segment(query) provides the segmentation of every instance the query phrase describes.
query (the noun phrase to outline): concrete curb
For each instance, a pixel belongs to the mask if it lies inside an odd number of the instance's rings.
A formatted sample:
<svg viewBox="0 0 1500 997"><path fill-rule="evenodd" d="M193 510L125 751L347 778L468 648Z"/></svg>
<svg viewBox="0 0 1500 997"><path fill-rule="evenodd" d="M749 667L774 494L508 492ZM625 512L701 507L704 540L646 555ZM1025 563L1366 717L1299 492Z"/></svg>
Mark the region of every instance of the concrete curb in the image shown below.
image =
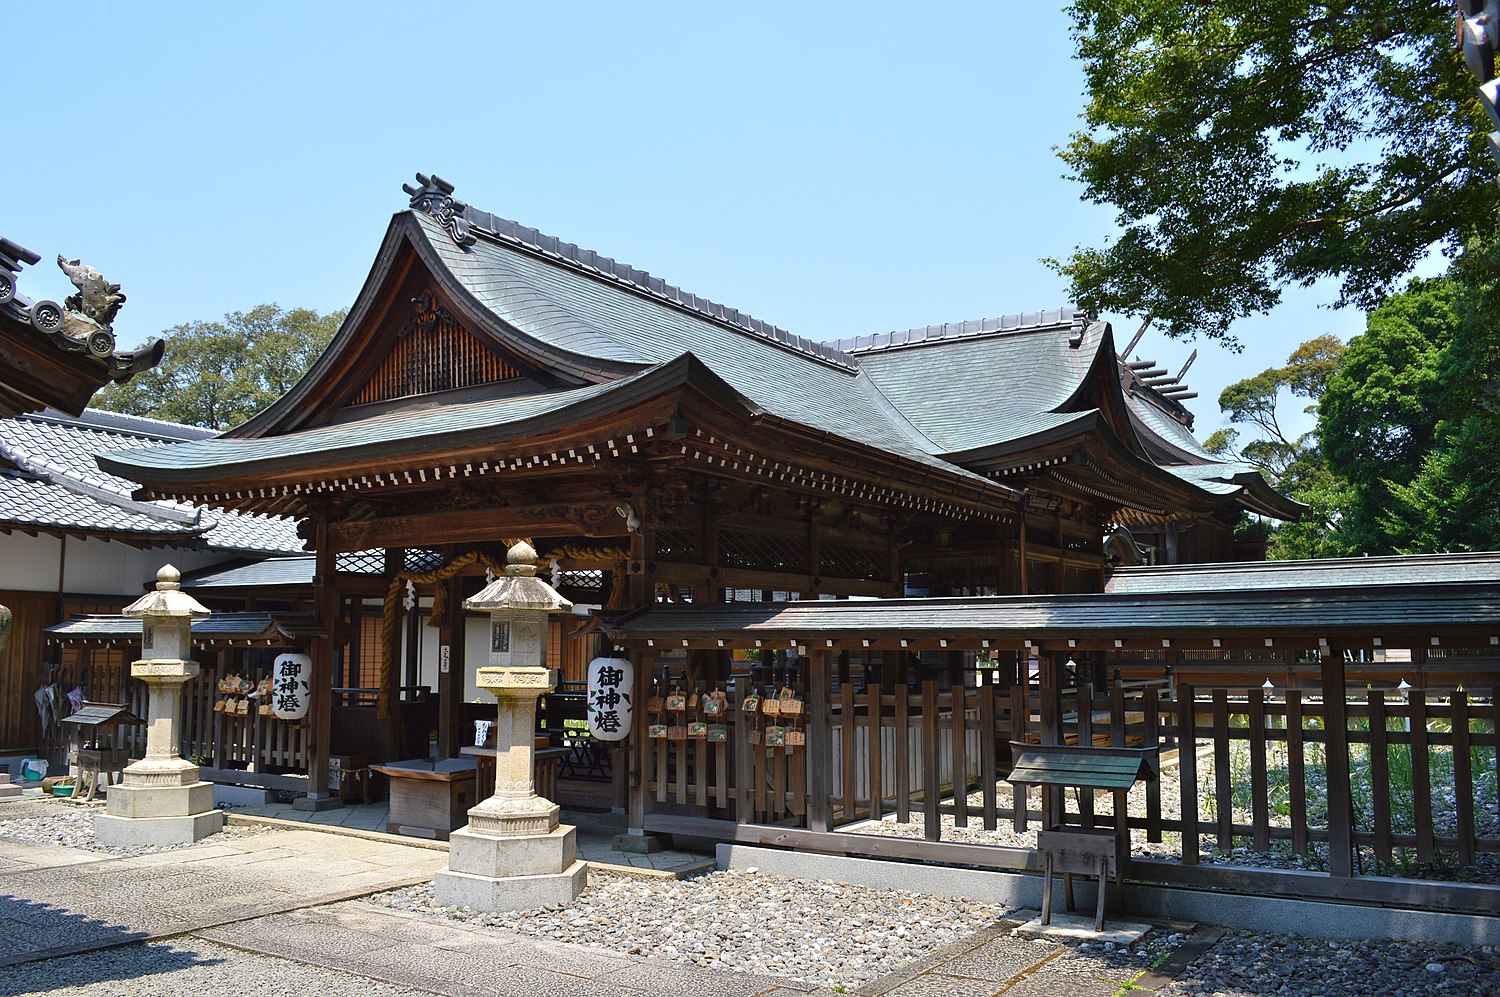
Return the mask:
<svg viewBox="0 0 1500 997"><path fill-rule="evenodd" d="M238 814L226 810L226 823L230 825L259 825L285 830L306 830L431 850L450 851L449 842L424 839L354 828L246 814ZM714 861L706 858L701 863L679 870L660 870L586 860L591 868L617 875L647 879L686 879L717 868Z"/></svg>
<svg viewBox="0 0 1500 997"><path fill-rule="evenodd" d="M1260 932L1285 932L1326 939L1443 942L1464 945L1500 944L1500 917L1254 896L1138 884L1127 885L1128 916L1180 920ZM719 844L716 855L719 869L758 867L763 873L881 888L904 889L981 901L1011 908L1040 906L1042 887L1041 876L820 854L800 853L747 845ZM1075 882L1078 904L1093 904L1093 883Z"/></svg>

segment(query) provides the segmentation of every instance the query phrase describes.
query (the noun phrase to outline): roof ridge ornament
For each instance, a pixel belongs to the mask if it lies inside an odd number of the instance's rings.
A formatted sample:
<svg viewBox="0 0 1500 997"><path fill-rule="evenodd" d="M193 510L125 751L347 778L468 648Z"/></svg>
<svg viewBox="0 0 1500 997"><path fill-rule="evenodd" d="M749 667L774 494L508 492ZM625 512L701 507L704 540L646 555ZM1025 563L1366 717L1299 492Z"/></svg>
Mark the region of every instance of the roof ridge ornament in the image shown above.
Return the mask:
<svg viewBox="0 0 1500 997"><path fill-rule="evenodd" d="M454 186L436 175L428 176L417 172L416 179L421 186L416 188L410 184L403 184L403 189L411 198L410 207L421 210L433 217L449 234L459 246L466 248L475 244L477 239L471 231L465 212L469 209L467 204L453 197Z"/></svg>

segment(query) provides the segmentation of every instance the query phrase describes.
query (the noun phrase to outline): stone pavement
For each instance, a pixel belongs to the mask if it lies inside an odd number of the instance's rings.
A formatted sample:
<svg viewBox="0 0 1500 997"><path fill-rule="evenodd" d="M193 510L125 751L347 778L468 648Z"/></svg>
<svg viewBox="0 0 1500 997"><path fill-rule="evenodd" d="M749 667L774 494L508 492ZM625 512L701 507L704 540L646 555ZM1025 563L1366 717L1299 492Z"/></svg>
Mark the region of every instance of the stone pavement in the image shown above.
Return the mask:
<svg viewBox="0 0 1500 997"><path fill-rule="evenodd" d="M676 962L635 957L422 918L354 901L296 911L195 932L197 937L247 951L281 957L432 993L460 997L501 994L534 997L639 997L643 994L680 994L701 997L798 997L814 988L762 975L706 970Z"/></svg>
<svg viewBox="0 0 1500 997"><path fill-rule="evenodd" d="M12 863L0 887L0 966L186 932L220 924L427 881L446 863L446 853L392 842L326 835L311 830L287 830L255 835L137 857L78 862L52 861L37 847L6 841L0 849Z"/></svg>
<svg viewBox="0 0 1500 997"><path fill-rule="evenodd" d="M1111 955L1097 949L1086 951L1060 945L1050 940L1011 936L1011 929L1039 912L1018 910L1005 920L931 955L906 969L856 990L864 997L1056 997L1111 997L1123 989L1149 991L1166 985L1172 979L1161 970L1154 972L1121 954Z"/></svg>
<svg viewBox="0 0 1500 997"><path fill-rule="evenodd" d="M352 901L264 917L195 932L195 937L237 949L323 967L429 993L462 997L502 994L535 997L637 997L642 993L702 997L793 997L813 991L813 986L766 975L702 969L674 961L637 957L526 937L502 930L476 928ZM1138 990L1154 989L1170 981L1121 956L1088 954L1050 942L1010 936L1015 920L1007 920L941 950L906 969L854 991L866 997L1109 997L1128 985ZM1021 921L1032 912L1016 912Z"/></svg>
<svg viewBox="0 0 1500 997"><path fill-rule="evenodd" d="M622 872L662 873L680 878L715 868L712 856L678 849L667 849L651 854L636 854L613 850L614 837L627 829L624 815L564 810L561 815L561 823L575 825L578 856L594 865ZM373 833L385 833L388 820L388 803L379 803L351 805L321 812L297 811L290 803L226 808L232 819L246 817ZM418 842L424 839L398 837L395 839ZM438 842L438 846L446 848L446 843Z"/></svg>

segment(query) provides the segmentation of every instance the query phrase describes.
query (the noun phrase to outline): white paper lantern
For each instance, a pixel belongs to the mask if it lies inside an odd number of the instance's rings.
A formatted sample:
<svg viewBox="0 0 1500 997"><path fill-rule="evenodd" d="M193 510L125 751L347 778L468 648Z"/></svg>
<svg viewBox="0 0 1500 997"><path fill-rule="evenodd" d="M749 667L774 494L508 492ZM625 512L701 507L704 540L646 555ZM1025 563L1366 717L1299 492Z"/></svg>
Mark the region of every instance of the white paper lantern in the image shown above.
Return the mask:
<svg viewBox="0 0 1500 997"><path fill-rule="evenodd" d="M309 655L297 653L282 653L275 658L272 668L272 705L275 715L281 720L300 720L307 714L310 703L310 680L313 662Z"/></svg>
<svg viewBox="0 0 1500 997"><path fill-rule="evenodd" d="M601 741L622 741L629 735L631 723L634 667L628 659L621 658L599 657L591 661L588 668L588 686L587 717L590 734Z"/></svg>

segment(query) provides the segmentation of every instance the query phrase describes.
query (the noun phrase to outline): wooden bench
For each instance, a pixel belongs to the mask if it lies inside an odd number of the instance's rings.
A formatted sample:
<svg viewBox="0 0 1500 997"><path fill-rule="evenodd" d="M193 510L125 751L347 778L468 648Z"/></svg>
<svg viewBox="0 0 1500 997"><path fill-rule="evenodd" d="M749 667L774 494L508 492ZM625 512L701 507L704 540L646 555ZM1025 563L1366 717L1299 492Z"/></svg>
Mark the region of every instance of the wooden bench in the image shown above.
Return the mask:
<svg viewBox="0 0 1500 997"><path fill-rule="evenodd" d="M1126 792L1139 780L1155 781L1159 775L1159 747L1141 748L1073 745L1038 745L1012 741L1011 745L1014 762L1008 781L1020 785ZM1044 880L1042 924L1050 924L1054 872L1064 873L1066 908L1073 910L1071 875L1096 875L1099 880L1095 930L1103 929L1107 887L1110 877L1114 876L1117 912L1124 910L1123 869L1130 849L1127 829L1085 828L1056 824L1038 832L1037 846L1043 857Z"/></svg>

